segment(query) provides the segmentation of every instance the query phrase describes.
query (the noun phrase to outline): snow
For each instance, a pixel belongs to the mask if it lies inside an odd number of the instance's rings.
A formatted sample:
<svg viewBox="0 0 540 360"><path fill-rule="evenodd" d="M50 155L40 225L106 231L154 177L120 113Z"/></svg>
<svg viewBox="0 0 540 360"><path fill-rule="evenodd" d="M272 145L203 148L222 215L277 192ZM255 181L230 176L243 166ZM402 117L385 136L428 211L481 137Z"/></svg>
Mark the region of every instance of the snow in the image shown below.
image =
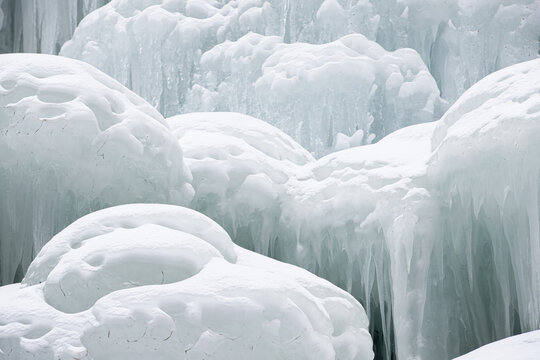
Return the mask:
<svg viewBox="0 0 540 360"><path fill-rule="evenodd" d="M534 360L540 358L540 331L534 331L504 339L484 346L472 352L458 358L455 360L504 360L508 359L523 360Z"/></svg>
<svg viewBox="0 0 540 360"><path fill-rule="evenodd" d="M185 160L193 173L196 196L192 207L210 216L223 226L238 244L274 258L301 266L345 289L364 304L369 315L372 334L383 334L373 338L377 351L388 358L394 352L398 359L452 358L491 341L539 327L540 269L536 261L540 247L538 181L540 171L538 139L540 132L540 60L515 65L492 74L470 88L439 121L407 127L390 134L377 143L336 152L317 160L297 161L279 158L268 151L274 147L254 147L251 130L242 131L246 125L244 115L217 113L188 114L166 119L185 151ZM277 130L260 122L256 134L260 139L284 138L286 134L276 135ZM297 154L299 145L287 143L288 152ZM212 128L212 124L219 124L219 132Z"/></svg>
<svg viewBox="0 0 540 360"><path fill-rule="evenodd" d="M162 116L146 102L111 78L87 64L71 59L47 55L14 54L0 56L0 151L0 239L0 284L20 281L32 259L50 237L78 217L94 210L117 204L133 202L155 202L188 204L192 199L191 174L183 162L181 149L167 127Z"/></svg>
<svg viewBox="0 0 540 360"><path fill-rule="evenodd" d="M348 293L302 269L267 258L236 246L222 228L207 217L190 209L169 205L145 204L129 204L110 208L87 215L66 228L43 247L22 284L0 287L0 354L19 359L52 357L67 359L113 358L118 359L179 358L192 359L273 359L278 358L319 359L373 359L371 336L367 333L368 320L362 306Z"/></svg>
<svg viewBox="0 0 540 360"><path fill-rule="evenodd" d="M109 0L80 0L76 1L64 0L49 0L45 2L37 0L23 0L17 1L9 0L0 2L0 53L25 52L35 53L58 54L63 43L70 39L77 25L82 18L94 10L109 2ZM2 18L4 18L4 27L2 27Z"/></svg>

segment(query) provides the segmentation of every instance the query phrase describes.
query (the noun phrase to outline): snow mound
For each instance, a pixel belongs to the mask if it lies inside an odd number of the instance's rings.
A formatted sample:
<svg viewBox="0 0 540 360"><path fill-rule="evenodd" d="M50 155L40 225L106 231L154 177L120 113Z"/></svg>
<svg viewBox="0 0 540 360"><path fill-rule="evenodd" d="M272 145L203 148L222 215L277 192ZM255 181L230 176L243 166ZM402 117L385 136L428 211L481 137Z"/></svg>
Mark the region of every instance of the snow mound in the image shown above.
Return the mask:
<svg viewBox="0 0 540 360"><path fill-rule="evenodd" d="M349 35L331 43L316 45L304 43L285 44L278 38L251 33L234 42L227 41L204 53L200 62L200 75L196 77L185 104L185 111L238 111L263 119L293 136L305 147L319 156L325 154L333 145L333 137L338 132L351 135L360 130L365 134L359 144L366 144L404 126L435 120L439 118L445 105L440 99L437 84L417 53L411 49L402 49L392 52L385 51L381 46L359 34Z"/></svg>
<svg viewBox="0 0 540 360"><path fill-rule="evenodd" d="M0 287L0 353L19 359L38 357L139 359L180 357L187 359L274 359L278 358L319 359L373 359L366 314L360 304L344 291L300 268L263 257L234 245L226 232L210 219L192 210L170 205L135 204L113 207L85 216L66 228L45 246L32 266L33 272L23 283Z"/></svg>
<svg viewBox="0 0 540 360"><path fill-rule="evenodd" d="M111 205L133 202L189 203L192 197L191 174L183 162L181 149L167 127L162 116L146 102L114 80L92 67L79 61L48 55L13 54L0 56L0 178L0 283L19 282L33 257L51 236L79 216Z"/></svg>
<svg viewBox="0 0 540 360"><path fill-rule="evenodd" d="M195 131L192 124L177 121L173 127L186 151L186 162L195 175L193 185L197 190L195 207L218 221L232 236L235 242L278 259L301 266L347 290L366 307L377 353L386 358L452 358L494 340L539 328L540 270L537 261L540 249L540 201L538 195L540 188L540 59L506 68L487 77L469 89L439 121L407 127L390 134L377 143L336 152L319 159L296 164L275 159L243 143L241 131L236 131L235 115L204 115L229 124L224 134L204 133L204 125ZM229 181L229 176L236 173L245 181ZM253 158L256 162L240 161Z"/></svg>
<svg viewBox="0 0 540 360"><path fill-rule="evenodd" d="M504 360L508 359L523 360L535 360L540 358L540 331L535 331L503 339L499 341L489 344L456 359L457 360Z"/></svg>

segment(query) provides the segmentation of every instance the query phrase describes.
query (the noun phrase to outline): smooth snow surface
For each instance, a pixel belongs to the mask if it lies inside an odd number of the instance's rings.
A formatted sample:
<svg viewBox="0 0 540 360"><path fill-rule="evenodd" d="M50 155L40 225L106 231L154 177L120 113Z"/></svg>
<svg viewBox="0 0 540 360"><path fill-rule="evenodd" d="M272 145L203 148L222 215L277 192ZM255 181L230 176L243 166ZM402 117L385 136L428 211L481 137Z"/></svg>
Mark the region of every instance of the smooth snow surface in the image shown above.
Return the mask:
<svg viewBox="0 0 540 360"><path fill-rule="evenodd" d="M186 204L190 202L193 190L189 184L191 174L183 162L181 149L167 127L162 116L146 102L111 78L89 65L75 60L49 55L16 54L0 56L0 155L0 271L0 284L20 281L32 259L50 237L75 219L94 210L117 204L133 202L156 202Z"/></svg>
<svg viewBox="0 0 540 360"><path fill-rule="evenodd" d="M196 194L192 206L212 217L226 229L237 243L261 253L304 267L346 289L364 304L371 320L370 326L379 354L389 358L392 352L400 359L442 359L455 357L490 341L540 327L540 268L537 261L540 255L539 215L540 137L540 60L515 65L490 75L469 89L438 122L416 125L396 131L375 144L348 149L314 160L303 154L301 148L269 125L252 120L253 128L245 128L246 117L238 114L205 113L183 115L166 119L185 150L185 160L191 170ZM276 138L271 147L261 143Z"/></svg>
<svg viewBox="0 0 540 360"><path fill-rule="evenodd" d="M0 53L27 52L35 53L58 54L63 43L70 39L77 25L82 18L94 10L109 2L109 0L48 0L44 1L38 0L2 0L0 4Z"/></svg>
<svg viewBox="0 0 540 360"><path fill-rule="evenodd" d="M456 359L457 360L506 360L510 359L515 360L535 360L540 359L540 331L535 331L511 337L489 344Z"/></svg>
<svg viewBox="0 0 540 360"><path fill-rule="evenodd" d="M22 284L14 284L0 288L0 355L12 359L54 358L71 359L310 359L373 359L371 336L367 331L368 321L362 306L348 293L302 269L267 258L236 246L221 227L205 216L192 210L172 205L132 204L105 209L83 217L66 228L47 243L36 258Z"/></svg>

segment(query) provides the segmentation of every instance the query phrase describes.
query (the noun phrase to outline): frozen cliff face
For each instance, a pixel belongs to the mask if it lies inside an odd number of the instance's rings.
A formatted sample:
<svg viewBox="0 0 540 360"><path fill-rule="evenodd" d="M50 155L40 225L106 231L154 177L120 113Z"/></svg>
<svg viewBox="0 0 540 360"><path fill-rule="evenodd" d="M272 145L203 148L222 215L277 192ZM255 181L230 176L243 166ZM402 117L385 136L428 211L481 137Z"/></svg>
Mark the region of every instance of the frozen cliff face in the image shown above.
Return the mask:
<svg viewBox="0 0 540 360"><path fill-rule="evenodd" d="M136 201L141 202L188 203L192 198L191 175L182 160L182 151L158 112L143 100L111 78L87 64L75 60L49 55L0 55L0 189L0 283L9 283L21 278L33 257L52 235L78 217L91 211L112 205Z"/></svg>
<svg viewBox="0 0 540 360"><path fill-rule="evenodd" d="M401 49L394 52L387 52L379 45L358 34L346 36L332 43L317 45L303 43L285 44L277 37L268 37L251 33L234 42L225 42L204 53L200 62L200 75L195 76L193 86L187 97L184 109L188 111L237 111L258 117L276 126L295 138L305 147L319 156L327 153L334 144L334 135L339 132L351 135L360 130L364 135L359 144L370 143L397 129L411 124L432 121L442 115L443 104L435 81L416 52L410 49Z"/></svg>
<svg viewBox="0 0 540 360"><path fill-rule="evenodd" d="M362 306L346 292L302 269L267 258L234 245L225 231L210 219L192 210L170 205L135 204L115 207L96 212L79 219L48 242L35 260L22 284L14 284L0 288L0 356L21 359L41 358L84 359L146 359L150 358L213 359L347 359L368 360L373 358L371 337L367 331L368 321Z"/></svg>
<svg viewBox="0 0 540 360"><path fill-rule="evenodd" d="M0 4L0 53L23 52L35 52L51 54L57 54L64 42L70 39L77 25L81 19L92 11L106 4L109 0L47 0L46 2L37 0L2 0ZM4 22L2 27L2 12Z"/></svg>
<svg viewBox="0 0 540 360"><path fill-rule="evenodd" d="M389 359L393 353L399 359L449 359L489 342L520 332L538 328L540 269L536 261L540 245L539 225L540 127L540 59L513 66L492 74L469 89L438 122L416 125L396 131L375 144L348 149L314 160L293 162L283 159L278 161L263 148L248 144L253 135L244 135L238 115L203 114L176 117L168 120L186 151L186 161L193 171L197 200L193 206L210 215L226 228L236 242L278 259L300 265L344 288L365 304L377 353ZM270 139L276 131L268 125L257 128L261 139ZM205 132L205 123L219 123L222 130ZM285 147L297 153L298 145L288 143Z"/></svg>
<svg viewBox="0 0 540 360"><path fill-rule="evenodd" d="M489 344L456 359L457 360L505 360L509 359L522 360L535 360L540 358L540 331L533 331L527 333L511 337Z"/></svg>
<svg viewBox="0 0 540 360"><path fill-rule="evenodd" d="M364 144L406 125L439 119L445 106L439 97L437 85L419 56L410 48L387 53L382 47L359 34L349 36L319 46L306 43L286 44L291 41L329 41L337 39L315 36L318 31L326 32L320 22L343 11L338 3L327 1L322 6L315 1L289 3L253 1L228 2L218 5L208 1L133 3L114 1L84 18L71 41L64 45L61 54L86 61L111 75L143 97L167 116L189 111L239 111L257 117L277 126L293 137L309 150L320 156L332 148L334 135L339 132L351 135L361 129L365 135Z"/></svg>

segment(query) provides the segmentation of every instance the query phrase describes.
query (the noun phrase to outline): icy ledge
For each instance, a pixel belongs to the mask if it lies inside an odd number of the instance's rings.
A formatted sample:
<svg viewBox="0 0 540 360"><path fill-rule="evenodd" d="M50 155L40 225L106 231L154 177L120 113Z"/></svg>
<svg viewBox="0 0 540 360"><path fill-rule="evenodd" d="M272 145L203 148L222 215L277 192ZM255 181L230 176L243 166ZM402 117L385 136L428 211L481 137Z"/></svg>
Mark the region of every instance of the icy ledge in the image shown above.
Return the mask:
<svg viewBox="0 0 540 360"><path fill-rule="evenodd" d="M0 355L21 360L37 358L87 359L154 359L345 359L368 360L373 358L371 338L367 330L368 321L362 306L348 293L302 269L267 258L236 246L221 227L205 216L190 209L168 205L134 204L110 208L87 215L69 226L48 242L33 263L23 283L0 287Z"/></svg>
<svg viewBox="0 0 540 360"><path fill-rule="evenodd" d="M495 340L540 327L540 267L537 260L540 255L540 180L540 59L506 68L487 77L469 89L446 113L440 121L412 126L396 131L375 144L348 149L315 160L289 137L266 123L237 114L195 113L166 119L185 150L185 160L193 174L196 195L191 206L211 216L226 229L237 243L281 260L299 265L346 289L366 306L377 351L388 358L394 353L398 359L449 359Z"/></svg>
<svg viewBox="0 0 540 360"><path fill-rule="evenodd" d="M50 237L81 215L112 205L134 202L154 202L186 204L191 200L193 190L189 184L191 176L182 159L182 151L159 113L142 99L105 74L83 62L56 56L28 54L0 55L0 190L0 284L20 281L32 259Z"/></svg>

